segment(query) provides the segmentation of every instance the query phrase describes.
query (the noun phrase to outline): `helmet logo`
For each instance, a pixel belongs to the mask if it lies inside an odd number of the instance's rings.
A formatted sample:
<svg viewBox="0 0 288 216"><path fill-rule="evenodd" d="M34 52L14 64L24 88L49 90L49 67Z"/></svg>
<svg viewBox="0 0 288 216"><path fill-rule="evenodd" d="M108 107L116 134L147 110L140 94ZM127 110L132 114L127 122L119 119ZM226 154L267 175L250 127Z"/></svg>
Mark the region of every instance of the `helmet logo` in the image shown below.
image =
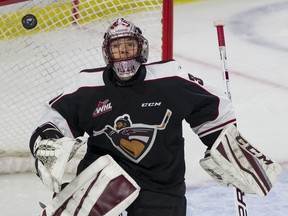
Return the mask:
<svg viewBox="0 0 288 216"><path fill-rule="evenodd" d="M110 27L110 29L114 29L115 28L120 24L125 27L129 27L130 25L130 23L122 18L120 19L116 19L118 20L114 22Z"/></svg>

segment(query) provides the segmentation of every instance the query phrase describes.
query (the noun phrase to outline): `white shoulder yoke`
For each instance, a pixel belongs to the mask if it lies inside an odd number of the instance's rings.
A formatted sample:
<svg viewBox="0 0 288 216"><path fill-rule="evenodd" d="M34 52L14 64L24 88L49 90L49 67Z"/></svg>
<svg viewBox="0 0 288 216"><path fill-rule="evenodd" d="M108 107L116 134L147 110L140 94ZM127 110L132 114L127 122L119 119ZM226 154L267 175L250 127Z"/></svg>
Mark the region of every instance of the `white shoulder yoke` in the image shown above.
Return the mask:
<svg viewBox="0 0 288 216"><path fill-rule="evenodd" d="M186 79L188 79L188 74L183 71L182 70L180 65L177 61L171 60L173 61L163 62L157 62L149 64L146 65L146 71L147 69L145 81L146 80L152 80L170 77L180 77Z"/></svg>

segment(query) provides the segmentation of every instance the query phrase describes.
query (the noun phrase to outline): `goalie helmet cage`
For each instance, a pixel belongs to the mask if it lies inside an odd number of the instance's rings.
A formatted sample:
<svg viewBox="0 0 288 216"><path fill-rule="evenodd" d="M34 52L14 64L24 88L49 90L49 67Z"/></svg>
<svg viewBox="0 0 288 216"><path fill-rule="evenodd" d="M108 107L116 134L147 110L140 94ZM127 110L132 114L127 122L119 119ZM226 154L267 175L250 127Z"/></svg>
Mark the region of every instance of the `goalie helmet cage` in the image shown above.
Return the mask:
<svg viewBox="0 0 288 216"><path fill-rule="evenodd" d="M38 0L0 0L0 63L1 79L0 92L1 96L0 147L0 173L10 173L34 171L34 162L29 149L29 140L37 122L40 118L44 103L61 93L64 86L70 83L74 75L87 68L94 68L104 66L101 47L104 34L111 22L120 17L130 20L140 27L144 35L148 40L150 45L148 62L171 59L172 55L173 27L173 0ZM68 172L75 172L75 164L68 166Z"/></svg>

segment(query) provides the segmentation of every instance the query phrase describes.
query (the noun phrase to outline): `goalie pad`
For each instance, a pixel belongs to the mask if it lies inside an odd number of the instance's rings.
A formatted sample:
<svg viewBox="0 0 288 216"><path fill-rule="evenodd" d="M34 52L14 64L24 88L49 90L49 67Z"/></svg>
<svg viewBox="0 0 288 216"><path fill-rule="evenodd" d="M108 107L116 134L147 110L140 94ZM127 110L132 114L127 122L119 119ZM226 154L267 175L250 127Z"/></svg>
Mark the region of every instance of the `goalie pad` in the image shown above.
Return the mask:
<svg viewBox="0 0 288 216"><path fill-rule="evenodd" d="M41 139L39 136L35 143L34 150L34 154L36 159L35 163L37 174L45 185L49 187L53 192L59 192L61 188L62 180L67 162L71 159L78 149L86 142L85 138L80 137L74 140L70 138L65 137L58 139Z"/></svg>
<svg viewBox="0 0 288 216"><path fill-rule="evenodd" d="M225 127L213 145L210 151L207 151L206 157L200 160L200 164L204 170L222 185L226 186L233 185L246 193L255 194L262 196L266 196L276 181L281 172L281 166L277 163L267 157L248 142L239 132L235 126L231 124Z"/></svg>
<svg viewBox="0 0 288 216"><path fill-rule="evenodd" d="M47 205L43 211L42 216L68 216L72 215L87 216L116 216L121 214L138 196L140 188L137 184L109 155L105 155L96 160L88 167L84 170L61 191L52 199L51 203Z"/></svg>

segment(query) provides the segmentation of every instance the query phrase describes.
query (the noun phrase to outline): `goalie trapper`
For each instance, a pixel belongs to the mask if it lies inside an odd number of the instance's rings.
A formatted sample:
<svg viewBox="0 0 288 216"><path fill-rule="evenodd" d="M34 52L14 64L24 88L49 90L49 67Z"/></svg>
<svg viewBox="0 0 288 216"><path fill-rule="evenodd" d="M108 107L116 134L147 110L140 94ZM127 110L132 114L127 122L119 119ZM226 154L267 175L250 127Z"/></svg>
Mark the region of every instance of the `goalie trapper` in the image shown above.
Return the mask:
<svg viewBox="0 0 288 216"><path fill-rule="evenodd" d="M215 142L210 150L206 151L205 158L200 160L200 164L204 170L223 186L233 185L248 194L256 194L260 196L266 196L273 186L281 172L281 166L276 162L266 156L249 143L239 132L237 128L232 124L227 126L223 130Z"/></svg>
<svg viewBox="0 0 288 216"><path fill-rule="evenodd" d="M75 139L67 138L69 137L64 137L57 139L52 138L48 139L43 139L39 136L36 141L34 147L35 165L37 172L37 174L45 185L50 189L55 192L59 192L61 188L62 180L67 163L74 155L79 148L86 142L86 137L79 137Z"/></svg>

